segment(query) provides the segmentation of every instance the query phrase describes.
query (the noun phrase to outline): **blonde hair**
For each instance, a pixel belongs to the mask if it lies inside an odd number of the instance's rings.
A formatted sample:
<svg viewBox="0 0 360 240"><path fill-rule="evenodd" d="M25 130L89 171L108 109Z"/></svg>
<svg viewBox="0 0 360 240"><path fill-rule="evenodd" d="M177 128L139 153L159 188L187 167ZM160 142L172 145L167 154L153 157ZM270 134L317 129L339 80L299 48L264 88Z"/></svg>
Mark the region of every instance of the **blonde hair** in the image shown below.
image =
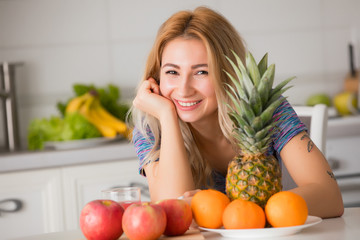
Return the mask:
<svg viewBox="0 0 360 240"><path fill-rule="evenodd" d="M176 13L161 25L153 46L148 57L142 81L140 83L151 77L159 83L160 70L162 53L167 43L179 37L189 39L193 38L201 40L205 45L209 59L209 70L213 80L218 104L218 114L220 127L225 137L232 142L231 139L232 123L227 113L226 103L230 103L229 99L225 93L224 88L225 83L233 85L223 70L233 74L233 71L225 57L226 55L235 62L231 49L244 61L245 53L245 48L242 39L233 26L220 14L206 7L199 7L192 11L181 11ZM180 125L192 171L193 179L197 188L208 186L212 184L211 178L212 170L209 165L202 157L192 133L189 125L179 119ZM149 129L153 135L155 140L153 149L145 157L145 164L150 163L159 158L161 129L159 121L152 116L133 107L132 106L131 111L132 123L150 142Z"/></svg>

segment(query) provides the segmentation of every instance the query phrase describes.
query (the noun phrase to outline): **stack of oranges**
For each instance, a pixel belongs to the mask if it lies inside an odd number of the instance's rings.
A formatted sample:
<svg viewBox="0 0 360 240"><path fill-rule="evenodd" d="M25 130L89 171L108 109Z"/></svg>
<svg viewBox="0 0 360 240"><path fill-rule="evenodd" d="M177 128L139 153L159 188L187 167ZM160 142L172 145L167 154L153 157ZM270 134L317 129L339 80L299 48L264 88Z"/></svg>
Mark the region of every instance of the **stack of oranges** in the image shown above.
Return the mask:
<svg viewBox="0 0 360 240"><path fill-rule="evenodd" d="M223 193L216 190L209 189L207 190L202 190L195 194L191 202L191 206L196 223L201 227L208 228L219 228L223 226L227 229L239 229L264 228L267 222L273 227L286 227L300 225L304 224L308 215L308 209L305 200L299 195L289 191L284 191L274 194L268 201L264 210L254 202L238 199L230 202L229 198Z"/></svg>

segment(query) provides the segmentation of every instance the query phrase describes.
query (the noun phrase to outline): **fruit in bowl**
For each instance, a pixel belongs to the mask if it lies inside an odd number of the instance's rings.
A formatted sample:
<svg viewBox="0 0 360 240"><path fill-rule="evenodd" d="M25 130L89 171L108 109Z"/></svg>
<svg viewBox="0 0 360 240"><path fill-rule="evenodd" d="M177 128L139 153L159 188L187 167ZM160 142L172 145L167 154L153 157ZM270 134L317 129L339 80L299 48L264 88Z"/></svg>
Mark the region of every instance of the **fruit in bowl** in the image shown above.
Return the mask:
<svg viewBox="0 0 360 240"><path fill-rule="evenodd" d="M81 212L80 217L80 226L81 230L85 237L89 240L115 240L119 238L123 233L122 224L122 219L124 211L121 205L114 201L110 200L93 200L85 205Z"/></svg>
<svg viewBox="0 0 360 240"><path fill-rule="evenodd" d="M268 201L265 207L265 212L267 220L271 226L276 227L289 227L293 226L302 225L305 223L308 216L308 208L305 199L301 196L295 193L288 191L281 191L271 196Z"/></svg>
<svg viewBox="0 0 360 240"><path fill-rule="evenodd" d="M266 219L264 210L257 204L251 201L239 199L237 199L230 202L226 207L223 213L222 218L223 224L225 229L247 229L264 228L266 223Z"/></svg>
<svg viewBox="0 0 360 240"><path fill-rule="evenodd" d="M196 193L193 197L191 201L191 207L193 214L194 219L197 224L201 227L214 229L219 228L223 225L222 218L223 212L226 207L230 202L230 199L223 193L219 191L212 189L205 189L207 190L202 190Z"/></svg>

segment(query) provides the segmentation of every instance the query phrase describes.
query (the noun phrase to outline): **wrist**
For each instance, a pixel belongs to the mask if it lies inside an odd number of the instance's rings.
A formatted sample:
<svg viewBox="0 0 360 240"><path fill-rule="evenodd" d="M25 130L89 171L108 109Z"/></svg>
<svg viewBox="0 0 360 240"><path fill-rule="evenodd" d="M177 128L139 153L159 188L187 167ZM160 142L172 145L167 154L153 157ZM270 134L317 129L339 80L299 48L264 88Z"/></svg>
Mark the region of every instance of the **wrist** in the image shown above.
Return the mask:
<svg viewBox="0 0 360 240"><path fill-rule="evenodd" d="M169 109L163 111L159 118L161 125L169 123L175 121L177 122L178 120L178 116L174 105L167 107Z"/></svg>

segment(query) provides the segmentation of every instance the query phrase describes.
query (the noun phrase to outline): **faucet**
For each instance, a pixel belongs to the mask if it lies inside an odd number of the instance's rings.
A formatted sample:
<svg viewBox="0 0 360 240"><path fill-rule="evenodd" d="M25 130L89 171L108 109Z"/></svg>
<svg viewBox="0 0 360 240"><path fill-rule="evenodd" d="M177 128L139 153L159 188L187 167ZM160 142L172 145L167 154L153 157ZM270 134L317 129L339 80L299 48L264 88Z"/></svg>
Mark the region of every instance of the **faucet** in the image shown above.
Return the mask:
<svg viewBox="0 0 360 240"><path fill-rule="evenodd" d="M20 150L20 142L18 121L17 114L16 96L15 85L15 67L22 65L22 63L14 63L2 62L0 65L0 99L2 103L1 108L3 112L4 120L5 149L9 150L11 152L15 151Z"/></svg>

